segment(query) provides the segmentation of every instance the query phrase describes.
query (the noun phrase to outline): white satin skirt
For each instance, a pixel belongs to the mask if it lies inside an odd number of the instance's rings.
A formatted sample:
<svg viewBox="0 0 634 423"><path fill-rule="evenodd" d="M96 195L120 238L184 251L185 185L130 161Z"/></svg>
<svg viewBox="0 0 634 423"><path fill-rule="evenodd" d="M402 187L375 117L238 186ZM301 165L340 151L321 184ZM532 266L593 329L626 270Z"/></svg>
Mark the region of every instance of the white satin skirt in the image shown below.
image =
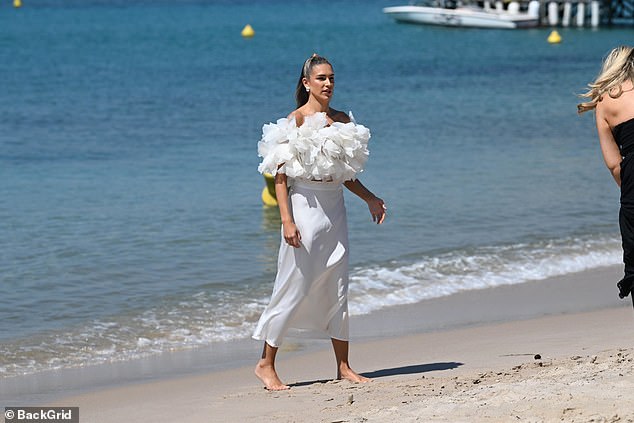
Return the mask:
<svg viewBox="0 0 634 423"><path fill-rule="evenodd" d="M253 335L254 339L263 340L273 347L279 347L286 335L291 336L349 340L349 320L347 296L348 288L348 232L342 185L338 182L315 182L294 180L289 195L292 214L301 236L301 245L299 249L288 245L282 236L278 260L278 269L270 302L261 316Z"/></svg>

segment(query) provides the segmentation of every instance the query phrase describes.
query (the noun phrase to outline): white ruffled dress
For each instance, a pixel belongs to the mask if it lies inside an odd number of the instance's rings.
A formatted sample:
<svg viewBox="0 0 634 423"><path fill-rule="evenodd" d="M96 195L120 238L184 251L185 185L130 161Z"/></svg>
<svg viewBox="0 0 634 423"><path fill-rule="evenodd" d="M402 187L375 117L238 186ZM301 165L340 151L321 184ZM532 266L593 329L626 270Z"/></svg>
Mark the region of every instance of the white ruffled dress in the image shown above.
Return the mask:
<svg viewBox="0 0 634 423"><path fill-rule="evenodd" d="M278 270L270 302L261 316L253 335L254 339L266 341L270 346L279 347L286 335L349 340L349 321L347 295L348 287L348 235L342 183L356 178L356 174L361 172L368 156L367 144L371 134L367 128L354 122L328 124L325 113L317 113L306 118L302 126L297 127L294 119L280 119L275 123L264 125L262 139L258 144L258 153L263 159L258 169L262 173L284 173L288 177L290 209L301 236L301 248L290 247L282 237L278 260Z"/></svg>

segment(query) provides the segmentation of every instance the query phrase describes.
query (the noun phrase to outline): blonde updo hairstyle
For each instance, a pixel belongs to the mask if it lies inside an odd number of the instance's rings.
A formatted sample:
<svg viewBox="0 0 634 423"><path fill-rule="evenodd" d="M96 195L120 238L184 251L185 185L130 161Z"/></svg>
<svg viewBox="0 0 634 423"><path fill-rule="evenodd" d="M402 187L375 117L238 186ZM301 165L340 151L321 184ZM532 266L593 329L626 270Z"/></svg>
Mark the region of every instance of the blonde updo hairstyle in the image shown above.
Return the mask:
<svg viewBox="0 0 634 423"><path fill-rule="evenodd" d="M588 84L589 90L579 96L590 99L590 101L578 104L578 113L582 113L596 108L597 104L601 101L603 95L607 94L612 98L619 98L623 92L622 84L629 80L634 83L634 48L627 46L619 46L611 51L606 57L603 62L602 69L594 82Z"/></svg>

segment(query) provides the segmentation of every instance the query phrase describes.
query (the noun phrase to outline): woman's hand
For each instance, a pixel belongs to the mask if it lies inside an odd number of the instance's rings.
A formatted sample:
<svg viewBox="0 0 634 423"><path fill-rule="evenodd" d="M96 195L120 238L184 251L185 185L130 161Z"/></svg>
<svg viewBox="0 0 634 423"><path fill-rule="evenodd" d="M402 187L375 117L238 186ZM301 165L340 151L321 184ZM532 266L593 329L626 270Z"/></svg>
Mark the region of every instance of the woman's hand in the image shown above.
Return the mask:
<svg viewBox="0 0 634 423"><path fill-rule="evenodd" d="M288 245L298 248L300 247L301 235L299 231L294 222L290 221L292 222L283 223L283 234L284 238Z"/></svg>
<svg viewBox="0 0 634 423"><path fill-rule="evenodd" d="M367 202L369 210L372 216L374 222L378 224L382 224L386 216L386 212L387 208L383 200L373 195Z"/></svg>
<svg viewBox="0 0 634 423"><path fill-rule="evenodd" d="M363 185L359 179L355 179L344 182L344 184L349 190L367 203L374 222L381 224L385 219L387 207L385 206L384 201L376 196Z"/></svg>

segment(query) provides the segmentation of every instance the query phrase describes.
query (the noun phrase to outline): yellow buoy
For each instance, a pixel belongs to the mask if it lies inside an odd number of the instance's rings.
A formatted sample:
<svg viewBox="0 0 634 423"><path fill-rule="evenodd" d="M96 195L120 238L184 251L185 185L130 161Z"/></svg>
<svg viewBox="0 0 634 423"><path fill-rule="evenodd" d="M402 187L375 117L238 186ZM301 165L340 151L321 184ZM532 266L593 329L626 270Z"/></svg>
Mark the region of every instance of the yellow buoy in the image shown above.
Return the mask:
<svg viewBox="0 0 634 423"><path fill-rule="evenodd" d="M273 175L266 173L265 172L264 176L266 184L262 191L262 195L261 195L264 205L269 206L277 206L278 204L276 198L275 187L275 183Z"/></svg>
<svg viewBox="0 0 634 423"><path fill-rule="evenodd" d="M548 37L547 40L549 43L554 44L560 43L562 40L562 39L559 33L555 30L553 30Z"/></svg>
<svg viewBox="0 0 634 423"><path fill-rule="evenodd" d="M22 1L20 0L13 0L13 6L16 8L20 8L22 5Z"/></svg>
<svg viewBox="0 0 634 423"><path fill-rule="evenodd" d="M249 23L243 29L241 32L241 35L245 38L250 38L254 36L255 34L255 32Z"/></svg>

